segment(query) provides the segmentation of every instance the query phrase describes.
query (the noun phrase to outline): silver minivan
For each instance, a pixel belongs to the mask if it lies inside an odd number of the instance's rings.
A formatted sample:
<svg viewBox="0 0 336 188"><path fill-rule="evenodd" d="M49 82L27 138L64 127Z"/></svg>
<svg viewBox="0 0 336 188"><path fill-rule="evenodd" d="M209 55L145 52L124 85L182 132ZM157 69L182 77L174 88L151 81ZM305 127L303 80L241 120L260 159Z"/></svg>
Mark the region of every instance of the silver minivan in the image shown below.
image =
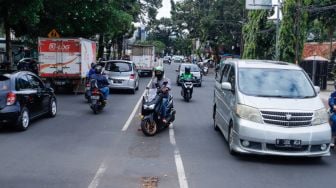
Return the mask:
<svg viewBox="0 0 336 188"><path fill-rule="evenodd" d="M134 63L132 61L122 60L109 60L111 61L107 61L104 68L104 72L107 76L109 81L109 88L112 89L117 89L128 90L132 93L134 94L137 89L138 91L139 85L139 76Z"/></svg>
<svg viewBox="0 0 336 188"><path fill-rule="evenodd" d="M320 88L313 85L310 79L304 71L299 67L293 64L282 62L259 60L227 60L221 67L216 77L213 110L214 128L221 131L228 142L230 153L262 154L290 156L303 156L318 157L330 155L331 130L329 123L327 111L318 95Z"/></svg>

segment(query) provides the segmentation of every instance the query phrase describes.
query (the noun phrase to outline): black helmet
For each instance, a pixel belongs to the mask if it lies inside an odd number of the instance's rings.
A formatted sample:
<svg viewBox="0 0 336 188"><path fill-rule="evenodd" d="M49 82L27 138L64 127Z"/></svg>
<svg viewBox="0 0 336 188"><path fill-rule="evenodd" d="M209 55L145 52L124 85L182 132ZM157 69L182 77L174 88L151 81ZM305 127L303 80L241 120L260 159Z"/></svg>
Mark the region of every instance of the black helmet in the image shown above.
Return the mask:
<svg viewBox="0 0 336 188"><path fill-rule="evenodd" d="M101 74L102 72L102 66L98 65L96 66L95 67L95 73L97 74Z"/></svg>
<svg viewBox="0 0 336 188"><path fill-rule="evenodd" d="M92 62L91 64L91 68L95 68L95 66L96 64Z"/></svg>
<svg viewBox="0 0 336 188"><path fill-rule="evenodd" d="M189 74L191 69L189 66L186 66L185 69L185 73Z"/></svg>

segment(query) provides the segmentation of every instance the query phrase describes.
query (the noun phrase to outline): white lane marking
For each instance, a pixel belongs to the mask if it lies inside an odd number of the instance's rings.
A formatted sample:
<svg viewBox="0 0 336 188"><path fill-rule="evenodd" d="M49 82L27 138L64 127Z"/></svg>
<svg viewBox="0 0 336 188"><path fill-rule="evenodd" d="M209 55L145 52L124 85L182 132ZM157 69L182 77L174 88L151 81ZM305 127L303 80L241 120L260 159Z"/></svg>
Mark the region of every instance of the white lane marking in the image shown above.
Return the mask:
<svg viewBox="0 0 336 188"><path fill-rule="evenodd" d="M125 124L122 129L122 131L126 131L131 123L131 122L135 115L142 101L143 97L145 94L146 90L145 89L138 101L131 114ZM151 79L148 84L147 87L149 87L152 82L152 79Z"/></svg>
<svg viewBox="0 0 336 188"><path fill-rule="evenodd" d="M106 167L105 162L102 162L100 166L95 175L95 176L89 185L88 188L97 188L99 184L100 179L106 170Z"/></svg>
<svg viewBox="0 0 336 188"><path fill-rule="evenodd" d="M174 147L174 155L177 172L179 181L180 188L188 188L188 184L184 169L184 168L181 156L178 148L176 144L176 141L174 133L174 128L172 123L169 128L170 142Z"/></svg>

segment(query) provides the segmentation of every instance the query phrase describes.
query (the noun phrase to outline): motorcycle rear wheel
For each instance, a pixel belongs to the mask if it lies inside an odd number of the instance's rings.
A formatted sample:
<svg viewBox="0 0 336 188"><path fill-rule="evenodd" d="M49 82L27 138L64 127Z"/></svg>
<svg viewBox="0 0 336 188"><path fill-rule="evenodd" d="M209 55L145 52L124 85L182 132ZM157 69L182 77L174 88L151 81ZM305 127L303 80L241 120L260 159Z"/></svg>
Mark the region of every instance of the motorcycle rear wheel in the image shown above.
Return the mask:
<svg viewBox="0 0 336 188"><path fill-rule="evenodd" d="M141 126L142 132L143 132L145 136L154 136L156 133L158 129L157 123L155 121L151 121L148 119L146 119L141 121Z"/></svg>

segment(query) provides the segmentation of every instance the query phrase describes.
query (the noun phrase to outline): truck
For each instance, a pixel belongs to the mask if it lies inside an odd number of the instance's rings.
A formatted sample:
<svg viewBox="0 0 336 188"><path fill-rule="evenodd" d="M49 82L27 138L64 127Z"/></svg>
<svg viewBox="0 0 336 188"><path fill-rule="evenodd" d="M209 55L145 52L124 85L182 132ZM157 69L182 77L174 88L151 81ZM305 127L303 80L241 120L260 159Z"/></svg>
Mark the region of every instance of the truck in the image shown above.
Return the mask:
<svg viewBox="0 0 336 188"><path fill-rule="evenodd" d="M56 90L62 87L76 91L84 81L91 66L91 63L96 63L96 42L87 39L81 38L38 38L38 50L39 54L38 58L39 64L39 74L40 78L48 83Z"/></svg>
<svg viewBox="0 0 336 188"><path fill-rule="evenodd" d="M131 54L130 58L135 64L139 74L141 76L145 75L152 76L152 71L154 67L158 65L158 61L156 61L155 56L155 47L152 45L132 45L131 48Z"/></svg>

